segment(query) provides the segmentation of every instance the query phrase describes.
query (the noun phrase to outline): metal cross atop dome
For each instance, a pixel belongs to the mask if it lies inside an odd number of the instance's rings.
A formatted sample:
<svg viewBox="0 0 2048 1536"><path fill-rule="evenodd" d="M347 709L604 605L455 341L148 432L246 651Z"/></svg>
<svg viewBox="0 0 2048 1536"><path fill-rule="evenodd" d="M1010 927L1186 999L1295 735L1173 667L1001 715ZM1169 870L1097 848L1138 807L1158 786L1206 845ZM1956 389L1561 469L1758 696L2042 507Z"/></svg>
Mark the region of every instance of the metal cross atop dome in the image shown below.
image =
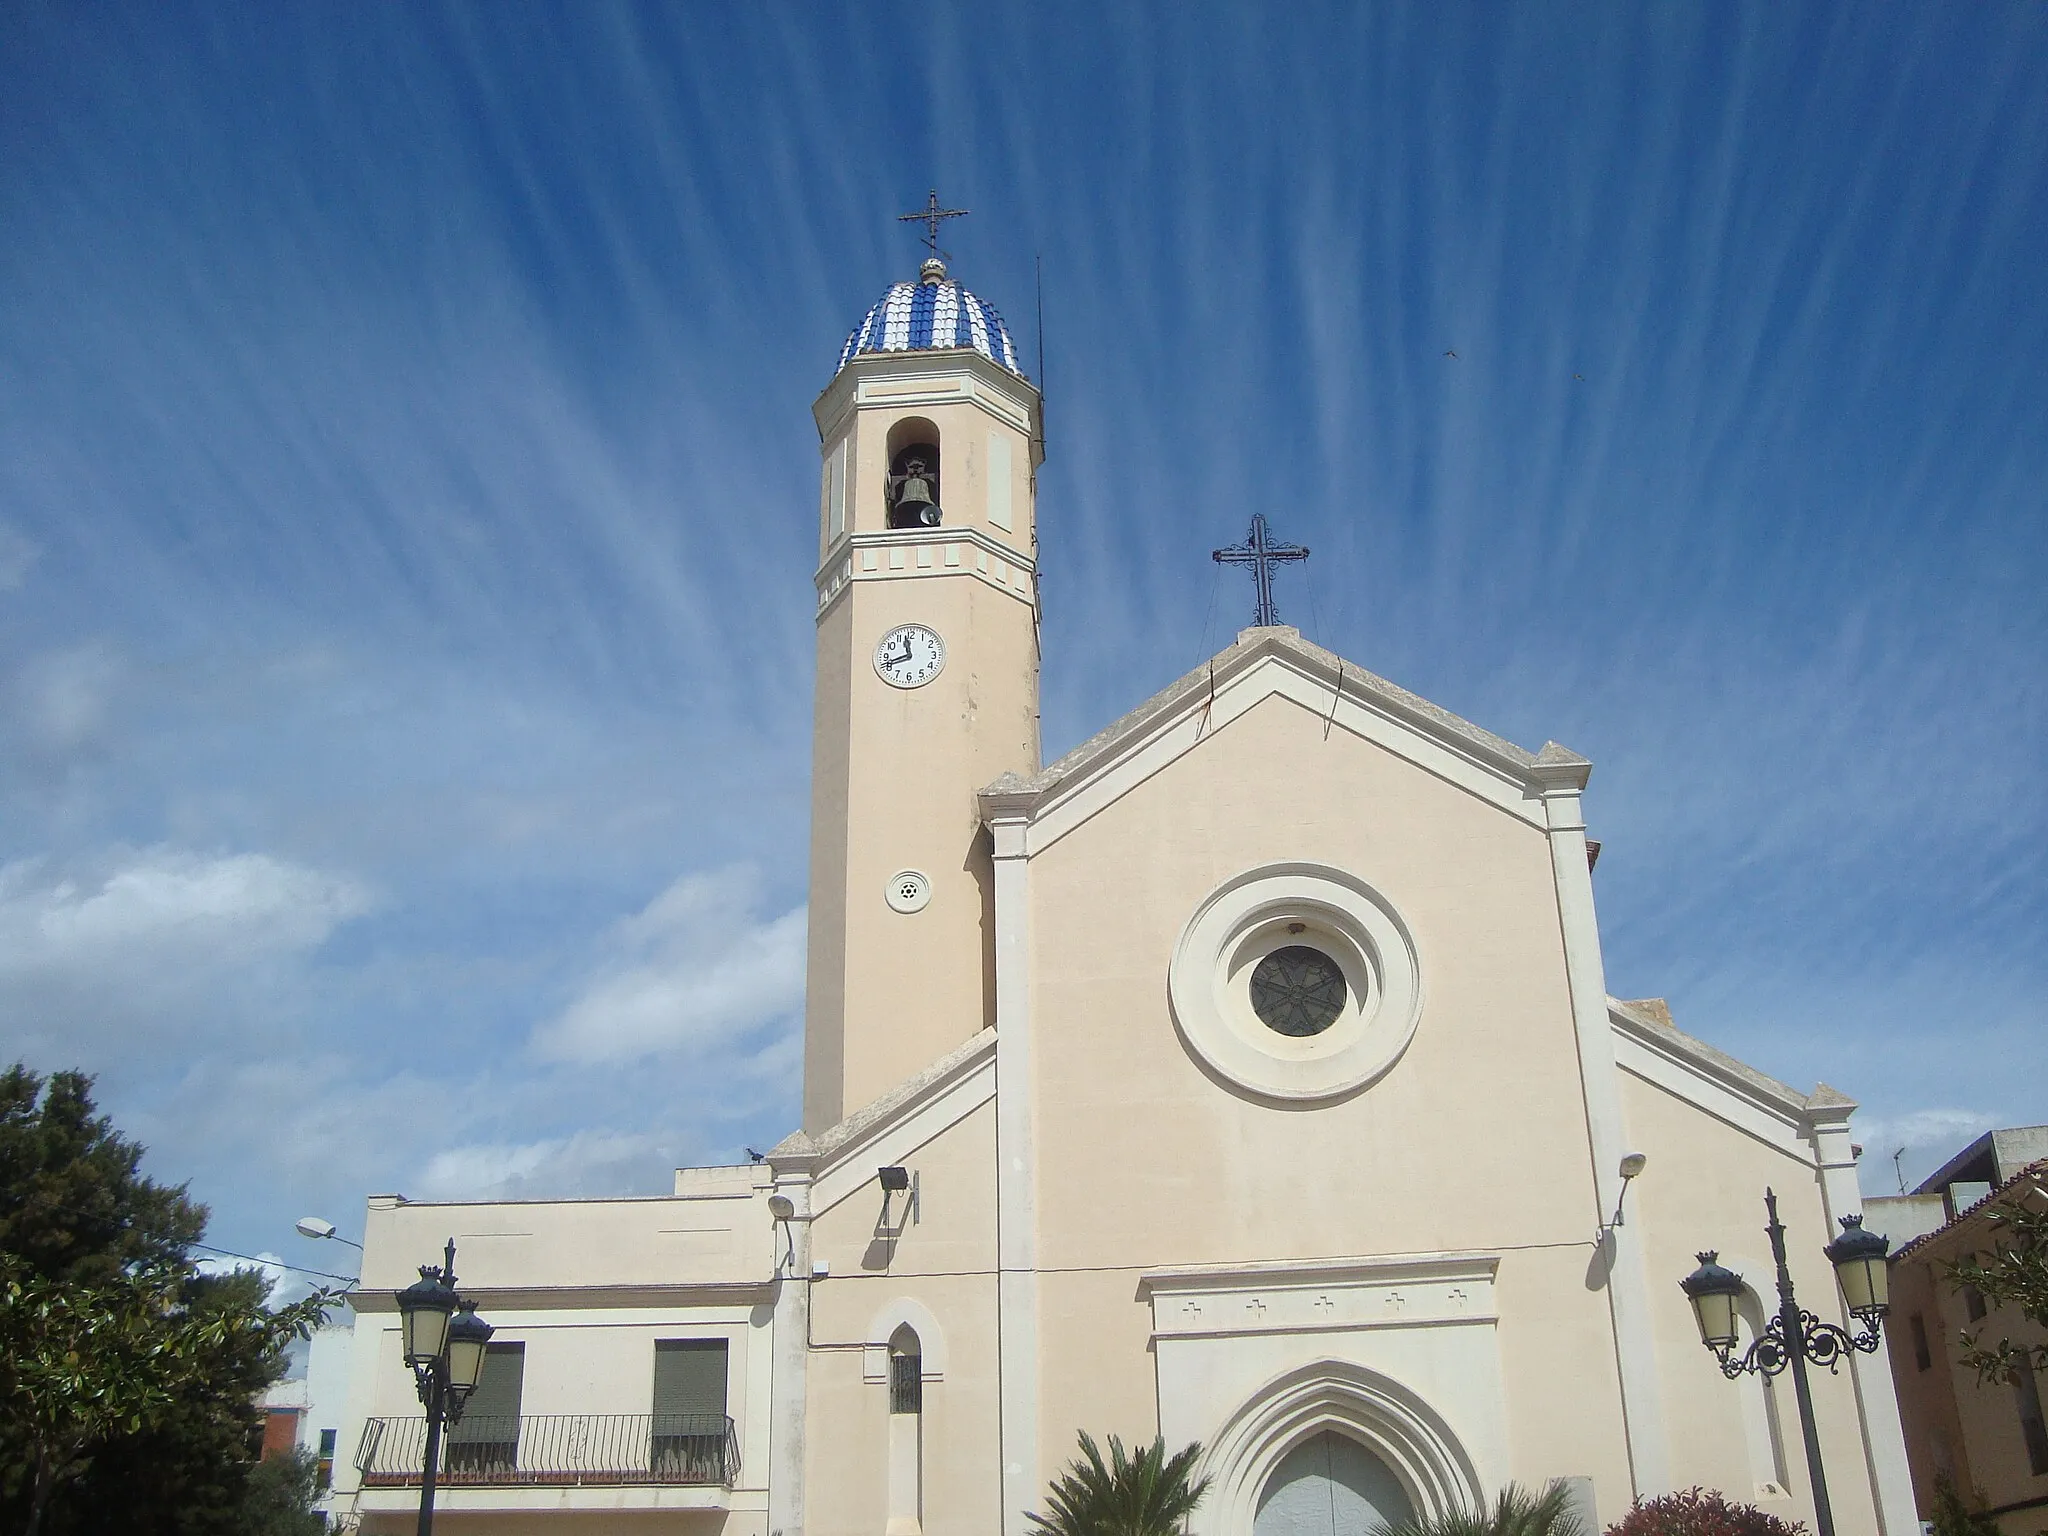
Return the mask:
<svg viewBox="0 0 2048 1536"><path fill-rule="evenodd" d="M967 215L971 210L950 210L942 208L935 189L930 189L927 207L921 211L898 216L900 222L921 222L927 224L927 233L923 238L934 259L949 259L951 254L940 250L938 243L939 228L942 220Z"/></svg>
<svg viewBox="0 0 2048 1536"><path fill-rule="evenodd" d="M1306 560L1311 551L1305 546L1276 543L1271 536L1264 513L1254 515L1247 540L1241 544L1214 550L1211 557L1218 563L1252 566L1254 572L1257 600L1254 627L1270 627L1279 623L1272 593L1272 567L1277 564Z"/></svg>

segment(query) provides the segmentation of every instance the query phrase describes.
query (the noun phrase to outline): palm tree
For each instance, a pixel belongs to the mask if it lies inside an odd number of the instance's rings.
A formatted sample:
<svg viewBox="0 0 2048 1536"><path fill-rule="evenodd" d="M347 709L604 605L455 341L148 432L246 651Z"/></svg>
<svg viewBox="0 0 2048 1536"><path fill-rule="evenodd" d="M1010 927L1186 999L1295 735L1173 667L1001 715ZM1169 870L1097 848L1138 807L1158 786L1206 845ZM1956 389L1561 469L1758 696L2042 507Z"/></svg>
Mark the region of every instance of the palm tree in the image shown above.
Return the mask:
<svg viewBox="0 0 2048 1536"><path fill-rule="evenodd" d="M1107 1464L1093 1438L1084 1430L1078 1435L1081 1452L1053 1482L1046 1497L1050 1515L1031 1514L1027 1516L1037 1536L1174 1536L1208 1490L1209 1479L1192 1477L1202 1446L1193 1442L1168 1460L1162 1437L1130 1456L1118 1436L1110 1435Z"/></svg>
<svg viewBox="0 0 2048 1536"><path fill-rule="evenodd" d="M1483 1501L1476 1510L1454 1509L1445 1515L1412 1517L1405 1521L1379 1526L1373 1536L1592 1536L1579 1515L1568 1507L1570 1491L1565 1483L1554 1481L1540 1492L1525 1490L1512 1483L1500 1489L1490 1509Z"/></svg>

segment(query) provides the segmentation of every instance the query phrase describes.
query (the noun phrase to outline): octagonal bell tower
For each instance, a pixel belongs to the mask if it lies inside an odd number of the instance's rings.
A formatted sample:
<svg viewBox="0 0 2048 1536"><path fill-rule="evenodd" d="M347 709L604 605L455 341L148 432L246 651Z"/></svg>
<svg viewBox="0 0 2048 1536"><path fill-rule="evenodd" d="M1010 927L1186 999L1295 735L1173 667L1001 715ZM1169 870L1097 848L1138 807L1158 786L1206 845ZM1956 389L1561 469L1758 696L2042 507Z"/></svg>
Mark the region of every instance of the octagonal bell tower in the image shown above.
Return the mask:
<svg viewBox="0 0 2048 1536"><path fill-rule="evenodd" d="M819 1132L916 1073L994 1021L992 873L975 792L1005 772L1033 773L1039 765L1035 471L1042 457L1040 401L999 313L954 281L935 254L914 283L896 283L847 338L835 377L813 407L822 445L804 1113L805 1130Z"/></svg>

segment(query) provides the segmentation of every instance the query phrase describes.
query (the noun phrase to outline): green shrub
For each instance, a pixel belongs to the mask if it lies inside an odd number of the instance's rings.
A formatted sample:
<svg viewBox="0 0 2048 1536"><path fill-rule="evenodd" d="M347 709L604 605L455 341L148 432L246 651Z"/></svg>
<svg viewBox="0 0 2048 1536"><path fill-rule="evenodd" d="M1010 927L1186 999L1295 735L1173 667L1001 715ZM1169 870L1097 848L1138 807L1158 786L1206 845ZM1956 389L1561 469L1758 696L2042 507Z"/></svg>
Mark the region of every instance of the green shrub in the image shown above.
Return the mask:
<svg viewBox="0 0 2048 1536"><path fill-rule="evenodd" d="M1945 1473L1936 1477L1931 1524L1933 1536L2002 1536L1997 1520L1987 1515L1975 1514L1968 1509L1953 1480Z"/></svg>

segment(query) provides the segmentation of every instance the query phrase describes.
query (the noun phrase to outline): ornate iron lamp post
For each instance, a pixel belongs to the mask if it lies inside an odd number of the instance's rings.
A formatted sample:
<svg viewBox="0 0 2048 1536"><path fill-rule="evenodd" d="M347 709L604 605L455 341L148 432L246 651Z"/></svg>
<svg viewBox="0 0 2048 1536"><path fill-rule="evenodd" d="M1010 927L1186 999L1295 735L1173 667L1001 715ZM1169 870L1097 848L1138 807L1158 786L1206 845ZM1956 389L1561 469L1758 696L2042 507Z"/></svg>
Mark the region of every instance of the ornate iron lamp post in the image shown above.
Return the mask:
<svg viewBox="0 0 2048 1536"><path fill-rule="evenodd" d="M398 1293L403 1353L413 1371L427 1422L418 1536L431 1536L437 1475L443 1426L458 1424L469 1395L475 1390L493 1328L475 1315L475 1303L461 1298L455 1290L455 1244L452 1238L446 1244L444 1266L420 1266L420 1280Z"/></svg>
<svg viewBox="0 0 2048 1536"><path fill-rule="evenodd" d="M1780 1309L1740 1359L1732 1357L1739 1338L1737 1316L1744 1285L1741 1276L1719 1265L1715 1251L1699 1253L1700 1267L1680 1283L1692 1305L1704 1344L1717 1356L1723 1374L1733 1381L1748 1372L1770 1377L1791 1368L1814 1500L1818 1536L1835 1536L1806 1369L1808 1361L1838 1372L1840 1361L1851 1352L1872 1353L1879 1347L1882 1321L1888 1307L1888 1238L1863 1230L1861 1215L1841 1218L1842 1234L1822 1250L1833 1266L1848 1309L1865 1327L1855 1336L1802 1310L1795 1300L1774 1193L1767 1188L1768 1234L1775 1264Z"/></svg>

